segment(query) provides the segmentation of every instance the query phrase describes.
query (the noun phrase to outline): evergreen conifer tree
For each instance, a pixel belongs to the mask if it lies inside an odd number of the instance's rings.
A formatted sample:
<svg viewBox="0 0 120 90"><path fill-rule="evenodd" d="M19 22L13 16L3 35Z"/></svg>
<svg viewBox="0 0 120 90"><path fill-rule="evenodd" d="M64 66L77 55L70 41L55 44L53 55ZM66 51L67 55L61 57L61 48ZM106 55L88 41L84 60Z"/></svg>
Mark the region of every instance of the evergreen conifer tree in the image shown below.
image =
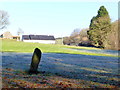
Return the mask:
<svg viewBox="0 0 120 90"><path fill-rule="evenodd" d="M91 23L90 24L88 33L90 41L92 41L92 44L96 46L99 46L105 48L107 43L108 43L106 40L107 33L108 34L111 30L111 22L108 12L104 6L101 6L99 10L98 9L98 13L97 16L96 16L91 19Z"/></svg>

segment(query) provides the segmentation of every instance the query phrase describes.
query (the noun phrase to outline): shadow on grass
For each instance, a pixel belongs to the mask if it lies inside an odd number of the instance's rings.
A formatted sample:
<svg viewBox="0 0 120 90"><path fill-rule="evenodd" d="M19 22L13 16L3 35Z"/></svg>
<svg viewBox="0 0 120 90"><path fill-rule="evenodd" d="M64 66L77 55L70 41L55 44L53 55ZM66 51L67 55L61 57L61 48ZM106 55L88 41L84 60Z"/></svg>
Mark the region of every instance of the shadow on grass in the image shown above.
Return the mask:
<svg viewBox="0 0 120 90"><path fill-rule="evenodd" d="M118 78L119 80L117 70L118 72L118 67L116 66L118 62L117 58L113 57L103 57L97 56L81 55L63 54L45 53L44 53L41 60L38 70L39 71L35 74L30 74L32 75L36 75L38 77L39 75L48 76L59 76L65 78L72 79L76 79L76 80L80 79L81 80L90 81L98 83L113 85L118 86L118 82L117 80ZM30 68L31 59L32 57L32 53L3 53L2 59L3 73L3 77L5 72L6 73L7 71L13 73L13 76L17 74L24 74L20 72L20 71L24 72L26 75L30 75L28 72ZM12 67L15 71L10 70L5 71L3 70L7 68L8 69L12 69ZM9 77L9 75L7 76L5 75L7 77ZM15 72L17 71L18 69L18 72Z"/></svg>

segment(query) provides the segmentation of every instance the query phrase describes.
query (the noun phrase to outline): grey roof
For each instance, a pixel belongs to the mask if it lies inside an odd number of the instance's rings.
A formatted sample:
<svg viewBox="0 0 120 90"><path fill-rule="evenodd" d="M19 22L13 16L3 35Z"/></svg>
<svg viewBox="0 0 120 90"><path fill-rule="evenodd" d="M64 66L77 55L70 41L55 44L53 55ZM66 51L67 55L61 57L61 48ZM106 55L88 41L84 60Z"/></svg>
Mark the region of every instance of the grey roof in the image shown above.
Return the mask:
<svg viewBox="0 0 120 90"><path fill-rule="evenodd" d="M22 35L22 39L27 40L29 40L29 35Z"/></svg>
<svg viewBox="0 0 120 90"><path fill-rule="evenodd" d="M42 35L22 35L22 39L25 40L55 40L54 36Z"/></svg>

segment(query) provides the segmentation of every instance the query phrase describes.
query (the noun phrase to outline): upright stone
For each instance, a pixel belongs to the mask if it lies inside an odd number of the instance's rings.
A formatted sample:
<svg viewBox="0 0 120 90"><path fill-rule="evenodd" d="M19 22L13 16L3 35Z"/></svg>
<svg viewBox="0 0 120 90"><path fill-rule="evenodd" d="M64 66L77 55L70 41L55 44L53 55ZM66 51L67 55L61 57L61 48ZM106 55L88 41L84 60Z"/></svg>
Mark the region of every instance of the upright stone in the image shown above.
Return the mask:
<svg viewBox="0 0 120 90"><path fill-rule="evenodd" d="M38 67L41 57L42 52L41 51L40 49L36 48L34 51L32 58L30 69L30 71L28 72L33 73L37 73L38 71L37 72Z"/></svg>

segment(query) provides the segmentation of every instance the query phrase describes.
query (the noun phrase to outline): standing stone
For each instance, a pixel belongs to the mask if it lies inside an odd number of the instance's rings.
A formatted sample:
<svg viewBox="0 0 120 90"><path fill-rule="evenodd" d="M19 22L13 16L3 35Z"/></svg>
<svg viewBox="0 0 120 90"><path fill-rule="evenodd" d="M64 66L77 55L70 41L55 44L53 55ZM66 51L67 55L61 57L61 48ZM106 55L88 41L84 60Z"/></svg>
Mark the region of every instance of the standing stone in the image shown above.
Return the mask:
<svg viewBox="0 0 120 90"><path fill-rule="evenodd" d="M41 57L42 52L41 51L40 49L36 48L34 51L32 58L31 66L30 67L30 71L28 72L33 73L37 73L38 71L37 72L38 67Z"/></svg>

